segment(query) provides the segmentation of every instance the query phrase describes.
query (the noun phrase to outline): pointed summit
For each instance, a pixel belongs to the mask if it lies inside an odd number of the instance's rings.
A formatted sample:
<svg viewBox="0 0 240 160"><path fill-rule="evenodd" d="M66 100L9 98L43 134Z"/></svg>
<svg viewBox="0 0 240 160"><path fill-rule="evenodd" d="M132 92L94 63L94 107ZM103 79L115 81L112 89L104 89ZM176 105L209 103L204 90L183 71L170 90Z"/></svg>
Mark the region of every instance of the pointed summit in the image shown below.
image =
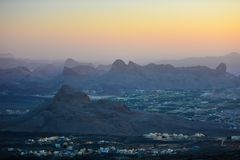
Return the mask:
<svg viewBox="0 0 240 160"><path fill-rule="evenodd" d="M59 90L57 94L55 96L53 102L56 103L67 103L73 105L83 104L90 103L90 99L88 95L82 92L78 91L67 85L63 85Z"/></svg>
<svg viewBox="0 0 240 160"><path fill-rule="evenodd" d="M117 61L113 61L115 62L113 63L110 71L113 72L119 72L124 71L127 67L127 66L123 60L119 59L115 60Z"/></svg>
<svg viewBox="0 0 240 160"><path fill-rule="evenodd" d="M132 61L129 61L128 66L140 66Z"/></svg>
<svg viewBox="0 0 240 160"><path fill-rule="evenodd" d="M142 66L140 66L140 65L135 63L131 61L129 61L128 66L128 71L132 72L130 73L134 73L138 72L138 73L142 70Z"/></svg>
<svg viewBox="0 0 240 160"><path fill-rule="evenodd" d="M71 67L69 68L74 67L80 64L79 63L79 62L71 58L70 58L66 59L66 60L64 64L65 67Z"/></svg>

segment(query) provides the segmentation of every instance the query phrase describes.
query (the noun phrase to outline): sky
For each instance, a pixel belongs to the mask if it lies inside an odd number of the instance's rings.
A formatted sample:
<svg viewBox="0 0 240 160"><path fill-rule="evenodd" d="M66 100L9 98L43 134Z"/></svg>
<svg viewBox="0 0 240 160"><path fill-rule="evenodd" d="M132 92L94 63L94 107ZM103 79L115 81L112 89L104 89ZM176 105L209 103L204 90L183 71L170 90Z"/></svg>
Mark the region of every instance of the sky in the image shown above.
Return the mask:
<svg viewBox="0 0 240 160"><path fill-rule="evenodd" d="M240 52L240 0L118 0L120 1L112 0L0 0L0 53L11 53L18 57L46 59L63 59L71 57L84 62L110 62L118 58L125 60L132 60L138 62L144 62L155 61L165 59L179 59L187 57L216 56L220 56L232 52Z"/></svg>

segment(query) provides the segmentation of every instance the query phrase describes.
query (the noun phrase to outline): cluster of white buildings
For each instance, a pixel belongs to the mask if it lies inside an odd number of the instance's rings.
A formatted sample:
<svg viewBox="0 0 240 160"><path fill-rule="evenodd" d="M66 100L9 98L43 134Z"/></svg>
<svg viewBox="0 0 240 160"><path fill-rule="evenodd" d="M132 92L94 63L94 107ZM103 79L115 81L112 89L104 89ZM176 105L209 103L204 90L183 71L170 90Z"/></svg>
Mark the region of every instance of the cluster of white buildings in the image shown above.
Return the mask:
<svg viewBox="0 0 240 160"><path fill-rule="evenodd" d="M168 145L163 144L151 145L139 145L129 146L119 142L111 141L100 140L96 141L84 141L86 140L80 141L77 137L69 136L71 137L57 136L53 136L51 137L47 137L35 139L28 139L24 144L31 146L31 145L38 146L33 148L31 147L26 147L25 149L15 148L8 148L7 151L13 153L23 156L50 157L60 157L65 158L82 156L91 155L109 155L109 154L121 156L144 156L148 155L152 156L167 155L171 155L176 154L182 152L186 152L194 150L198 150L201 148L198 146L190 146L187 148ZM144 137L153 140L170 142L173 141L179 141L179 144L186 140L206 140L207 138L204 134L200 133L196 133L192 135L160 133L150 133L144 135ZM214 139L218 141L222 140L222 145L224 145L224 141L240 141L240 136L232 136L230 137L225 137L221 139Z"/></svg>
<svg viewBox="0 0 240 160"><path fill-rule="evenodd" d="M171 154L175 154L175 151L171 149L158 149L151 147L145 147L137 146L130 148L123 146L122 143L111 141L100 140L95 142L91 141L85 141L78 143L80 142L76 140L76 137L53 136L49 137L45 137L34 139L29 139L25 141L25 144L30 146L33 145L38 145L40 146L35 148L27 147L27 149L13 148L8 148L7 150L8 152L17 153L18 155L25 156L48 157L72 157L88 155L100 155L113 154L126 156L133 155L146 155L146 154L150 155ZM93 148L95 149L91 149L91 145L96 146ZM90 145L88 148L87 145Z"/></svg>
<svg viewBox="0 0 240 160"><path fill-rule="evenodd" d="M196 133L193 135L175 134L177 133L170 134L166 133L150 133L148 134L144 134L144 137L147 138L154 140L167 141L173 141L186 140L190 140L204 138L205 136L204 134L200 133Z"/></svg>

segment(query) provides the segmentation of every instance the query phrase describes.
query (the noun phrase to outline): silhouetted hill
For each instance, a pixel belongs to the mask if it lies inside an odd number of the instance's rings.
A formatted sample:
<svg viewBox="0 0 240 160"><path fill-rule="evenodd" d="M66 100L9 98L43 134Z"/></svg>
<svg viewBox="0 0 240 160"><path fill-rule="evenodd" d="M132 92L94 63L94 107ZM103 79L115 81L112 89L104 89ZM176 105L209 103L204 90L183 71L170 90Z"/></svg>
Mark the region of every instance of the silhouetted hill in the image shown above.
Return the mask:
<svg viewBox="0 0 240 160"><path fill-rule="evenodd" d="M101 64L97 66L96 69L104 71L106 71L106 72L110 70L111 69L111 65L101 65Z"/></svg>
<svg viewBox="0 0 240 160"><path fill-rule="evenodd" d="M232 74L240 75L240 54L235 52L222 56L216 57L213 56L209 57L200 57L188 58L180 60L164 60L159 62L159 63L164 64L171 64L178 67L185 67L194 66L198 65L207 66L211 68L215 68L218 64L223 63L225 63L228 67L227 72L234 73Z"/></svg>
<svg viewBox="0 0 240 160"><path fill-rule="evenodd" d="M65 67L71 68L74 67L81 65L88 66L92 66L92 64L90 63L81 63L71 58L67 58L69 59L66 59L63 65Z"/></svg>
<svg viewBox="0 0 240 160"><path fill-rule="evenodd" d="M175 67L169 64L161 65L151 63L143 66L135 63L131 61L127 64L118 58L111 66L109 71L100 70L89 65L78 65L74 67L63 67L63 64L46 64L34 69L28 69L27 75L21 73L17 67L6 69L1 69L0 72L1 77L0 80L0 87L3 92L16 92L15 88L16 86L19 90L27 88L31 89L30 84L38 83L35 85L47 89L50 85L51 91L55 91L60 85L67 84L81 89L92 90L113 94L119 93L121 91L141 89L146 90L169 89L215 89L234 88L240 86L240 81L238 77L227 72L227 66L225 63L221 63L214 69L204 66L182 67Z"/></svg>
<svg viewBox="0 0 240 160"><path fill-rule="evenodd" d="M49 92L53 92L59 84L59 82L58 78L54 79L56 78L51 79L51 76L43 75L41 75L38 73L30 71L27 67L25 67L19 66L21 67L17 67L5 69L0 69L0 89L1 93L20 94L48 94Z"/></svg>
<svg viewBox="0 0 240 160"><path fill-rule="evenodd" d="M93 79L89 79L89 81L83 82L84 86L82 87L91 88L99 88L102 90L110 91L113 90L122 90L143 89L147 90L162 89L206 89L229 88L239 86L240 83L236 76L226 72L227 68L225 64L221 63L216 69L212 69L205 66L183 67L175 67L171 65L163 65L151 64L142 66L130 61L127 65L121 60L116 60L112 65L110 71Z"/></svg>
<svg viewBox="0 0 240 160"><path fill-rule="evenodd" d="M96 69L93 67L86 65L78 65L78 66L70 68L66 67L65 66L62 74L65 76L85 76L98 75L104 72L102 71L100 71Z"/></svg>
<svg viewBox="0 0 240 160"><path fill-rule="evenodd" d="M65 68L66 67L71 67L69 68L74 67L81 64L77 61L71 58L69 58L67 59L66 60L64 63Z"/></svg>
<svg viewBox="0 0 240 160"><path fill-rule="evenodd" d="M20 66L18 67L6 69L0 69L0 82L7 82L12 81L25 80L30 76L31 72L28 68Z"/></svg>
<svg viewBox="0 0 240 160"><path fill-rule="evenodd" d="M59 75L62 71L62 67L58 65L51 64L47 64L36 68L32 71L31 77L35 79L46 80L48 80L53 78Z"/></svg>
<svg viewBox="0 0 240 160"><path fill-rule="evenodd" d="M123 60L117 59L118 60L114 61L111 67L110 72L122 72L126 70L127 68L127 66Z"/></svg>
<svg viewBox="0 0 240 160"><path fill-rule="evenodd" d="M186 120L178 117L174 117L162 114L156 114L137 111L129 110L127 106L106 100L92 101L90 99L85 93L78 91L70 87L65 85L59 91L53 99L51 103L45 106L42 106L14 122L7 124L2 124L1 128L2 130L32 132L42 132L65 133L90 134L115 135L141 135L145 133L154 132L180 133L191 134L198 132L204 133L208 135L230 135L239 131L235 130L236 131L221 129L221 126L213 124Z"/></svg>

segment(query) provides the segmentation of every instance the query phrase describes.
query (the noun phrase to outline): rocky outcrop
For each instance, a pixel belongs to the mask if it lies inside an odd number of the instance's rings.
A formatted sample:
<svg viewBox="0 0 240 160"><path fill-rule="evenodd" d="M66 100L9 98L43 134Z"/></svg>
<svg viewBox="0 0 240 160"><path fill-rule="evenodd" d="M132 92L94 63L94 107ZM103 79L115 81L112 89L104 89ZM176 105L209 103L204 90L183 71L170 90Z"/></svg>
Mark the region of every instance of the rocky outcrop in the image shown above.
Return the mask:
<svg viewBox="0 0 240 160"><path fill-rule="evenodd" d="M75 91L74 89L67 85L63 85L53 99L53 104L57 104L61 103L59 104L77 105L82 104L86 104L90 103L90 98L84 93L79 91Z"/></svg>

